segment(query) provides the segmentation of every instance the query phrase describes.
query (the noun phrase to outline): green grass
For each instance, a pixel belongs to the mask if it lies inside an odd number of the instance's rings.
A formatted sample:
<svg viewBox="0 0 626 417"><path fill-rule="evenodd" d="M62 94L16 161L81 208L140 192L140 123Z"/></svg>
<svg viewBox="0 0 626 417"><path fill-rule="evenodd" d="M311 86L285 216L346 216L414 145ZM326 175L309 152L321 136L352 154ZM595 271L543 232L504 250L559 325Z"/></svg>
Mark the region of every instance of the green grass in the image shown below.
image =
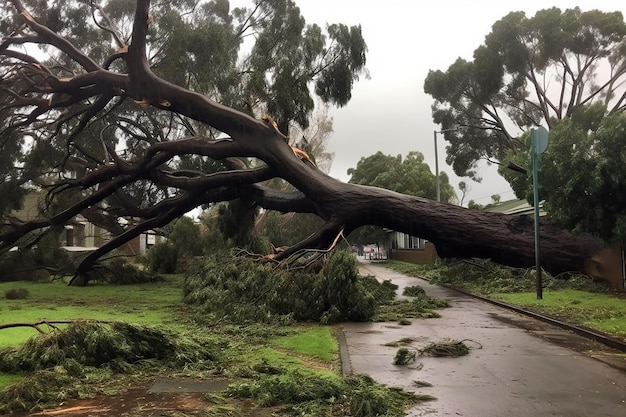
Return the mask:
<svg viewBox="0 0 626 417"><path fill-rule="evenodd" d="M19 375L12 374L8 374L3 372L0 372L0 389L3 387L9 386L14 384L17 383L23 379L23 376Z"/></svg>
<svg viewBox="0 0 626 417"><path fill-rule="evenodd" d="M4 298L5 291L14 288L26 288L29 293L28 298L15 300L3 299L0 305L0 324L17 323L32 323L44 320L101 320L105 321L120 320L140 324L160 324L166 322L175 322L179 320L173 313L181 304L181 286L179 277L171 276L165 281L157 284L115 285L95 284L84 287L70 287L61 282L47 283L18 282L0 283L0 297ZM18 327L0 330L0 348L19 345L38 332L32 327ZM44 324L42 330L49 330Z"/></svg>
<svg viewBox="0 0 626 417"><path fill-rule="evenodd" d="M513 293L504 293L492 294L494 298L500 299L508 303L524 307L553 316L566 321L606 332L619 337L626 337L626 297L620 296L569 289L554 291L544 291L542 300L537 300L535 292Z"/></svg>
<svg viewBox="0 0 626 417"><path fill-rule="evenodd" d="M327 363L330 363L336 360L339 348L335 338L333 328L328 326L310 327L293 335L281 337L270 341L271 344L291 351L299 355L303 355L320 360Z"/></svg>

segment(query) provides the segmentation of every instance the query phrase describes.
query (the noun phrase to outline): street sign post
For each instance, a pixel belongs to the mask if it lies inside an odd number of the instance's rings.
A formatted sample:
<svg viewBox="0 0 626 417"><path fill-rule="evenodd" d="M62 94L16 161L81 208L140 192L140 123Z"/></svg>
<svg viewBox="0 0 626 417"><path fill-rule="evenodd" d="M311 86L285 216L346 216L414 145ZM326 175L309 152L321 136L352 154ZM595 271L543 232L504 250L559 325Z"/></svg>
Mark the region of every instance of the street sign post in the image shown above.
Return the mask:
<svg viewBox="0 0 626 417"><path fill-rule="evenodd" d="M542 278L540 260L540 235L539 212L539 195L538 172L538 156L547 150L549 133L544 127L540 126L537 128L531 130L531 152L532 158L533 180L534 219L535 233L535 250L536 276L536 289L537 299L542 299Z"/></svg>

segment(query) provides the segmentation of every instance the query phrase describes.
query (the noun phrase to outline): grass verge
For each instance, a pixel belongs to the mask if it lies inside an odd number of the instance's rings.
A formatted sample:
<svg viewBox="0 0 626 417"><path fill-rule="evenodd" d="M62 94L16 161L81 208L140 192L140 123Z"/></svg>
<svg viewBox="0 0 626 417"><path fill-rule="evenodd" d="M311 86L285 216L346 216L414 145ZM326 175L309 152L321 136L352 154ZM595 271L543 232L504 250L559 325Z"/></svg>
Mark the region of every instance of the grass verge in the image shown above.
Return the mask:
<svg viewBox="0 0 626 417"><path fill-rule="evenodd" d="M521 306L534 311L540 312L567 322L598 330L622 338L626 338L626 298L621 296L570 289L564 289L555 291L544 291L542 300L537 300L535 292L511 293L500 293L492 294L493 297L514 305Z"/></svg>
<svg viewBox="0 0 626 417"><path fill-rule="evenodd" d="M386 261L385 266L396 271L412 276L428 278L432 283L445 285L493 298L565 321L571 324L580 325L621 338L626 338L626 295L611 291L605 284L592 282L589 278L581 275L573 275L565 279L560 279L544 274L544 288L542 301L536 299L534 270L519 269L503 267L488 261L441 261L433 266L418 265L397 261Z"/></svg>

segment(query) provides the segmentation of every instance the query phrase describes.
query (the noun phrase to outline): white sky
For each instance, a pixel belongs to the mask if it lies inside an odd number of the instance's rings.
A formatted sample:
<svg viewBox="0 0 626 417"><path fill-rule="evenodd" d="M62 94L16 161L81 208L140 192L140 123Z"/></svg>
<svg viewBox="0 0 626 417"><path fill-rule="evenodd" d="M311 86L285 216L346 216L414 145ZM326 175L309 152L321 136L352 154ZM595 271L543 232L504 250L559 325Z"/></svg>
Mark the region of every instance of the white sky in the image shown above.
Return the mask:
<svg viewBox="0 0 626 417"><path fill-rule="evenodd" d="M323 26L327 23L361 24L363 35L368 46L367 67L371 75L371 80L362 79L355 85L351 101L342 109L331 109L331 115L334 119L334 133L329 142L329 151L336 153L330 175L348 182L347 168L355 167L359 159L381 151L386 154L406 156L409 151L417 150L423 153L430 167L434 172L434 154L433 131L441 128L432 122L431 112L432 98L423 92L423 84L429 69L445 71L458 57L471 60L473 52L483 42L493 23L512 11L523 10L531 18L536 11L554 6L564 9L578 6L583 10L621 11L626 16L626 2L611 0L580 1L538 0L515 1L507 0L494 1L476 0L471 2L460 0L442 0L428 3L416 0L295 0L307 22ZM492 194L500 194L503 201L515 197L507 183L497 174L495 166L485 166L479 171L484 180L480 184L466 179L471 189L463 204L471 199L482 204L490 203ZM439 134L439 169L446 172L455 188L460 180L445 163L445 143Z"/></svg>

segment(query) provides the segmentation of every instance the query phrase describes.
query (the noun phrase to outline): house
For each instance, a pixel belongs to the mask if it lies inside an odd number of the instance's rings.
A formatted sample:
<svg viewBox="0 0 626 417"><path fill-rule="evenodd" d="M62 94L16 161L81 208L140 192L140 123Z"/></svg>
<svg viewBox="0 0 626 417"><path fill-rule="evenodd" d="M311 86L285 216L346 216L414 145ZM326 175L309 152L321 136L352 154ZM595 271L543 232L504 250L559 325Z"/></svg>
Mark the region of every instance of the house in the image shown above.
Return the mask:
<svg viewBox="0 0 626 417"><path fill-rule="evenodd" d="M70 252L84 252L93 251L112 239L114 237L105 229L97 226L79 214L73 218L65 225L60 237L60 247ZM22 221L30 221L40 219L40 208L44 203L45 193L41 192L32 192L25 196L22 209L11 213L12 216ZM123 245L119 249L130 255L138 255L143 254L152 246L159 241L159 237L153 232L149 231L144 233ZM128 223L123 218L122 221Z"/></svg>
<svg viewBox="0 0 626 417"><path fill-rule="evenodd" d="M390 241L389 245L388 258L391 259L419 264L432 265L438 257L435 246L430 242L422 238L411 236L405 233L389 230L389 237Z"/></svg>

